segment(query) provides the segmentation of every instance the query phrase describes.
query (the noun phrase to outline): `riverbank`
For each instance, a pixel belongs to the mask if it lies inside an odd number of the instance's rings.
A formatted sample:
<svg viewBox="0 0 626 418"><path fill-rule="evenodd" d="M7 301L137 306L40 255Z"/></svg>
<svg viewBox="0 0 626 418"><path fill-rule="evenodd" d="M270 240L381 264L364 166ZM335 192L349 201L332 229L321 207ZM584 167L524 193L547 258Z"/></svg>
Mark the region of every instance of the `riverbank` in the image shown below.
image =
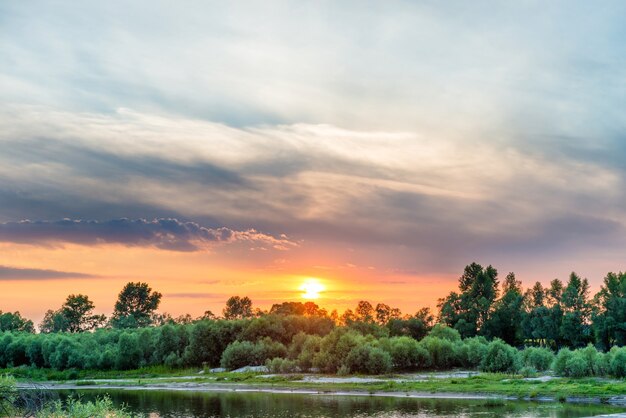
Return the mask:
<svg viewBox="0 0 626 418"><path fill-rule="evenodd" d="M330 376L315 374L302 374L280 375L245 372L200 373L183 375L169 374L163 375L141 374L134 371L103 378L89 378L88 372L81 379L60 381L56 380L35 382L21 377L19 385L23 387L37 386L52 389L123 389L146 390L201 391L248 391L282 393L324 394L364 396L381 396L462 399L491 399L572 402L593 403L626 406L626 382L621 380L598 378L562 378L546 375L529 378L515 375L492 374L458 370L435 373L421 373L379 376Z"/></svg>

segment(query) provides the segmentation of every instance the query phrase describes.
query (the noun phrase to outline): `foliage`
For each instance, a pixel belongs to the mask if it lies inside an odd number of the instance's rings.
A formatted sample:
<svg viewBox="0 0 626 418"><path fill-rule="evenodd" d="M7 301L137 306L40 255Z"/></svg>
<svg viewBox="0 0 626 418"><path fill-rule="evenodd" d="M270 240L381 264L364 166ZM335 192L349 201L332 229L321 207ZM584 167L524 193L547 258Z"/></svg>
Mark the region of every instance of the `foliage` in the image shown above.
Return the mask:
<svg viewBox="0 0 626 418"><path fill-rule="evenodd" d="M544 371L549 369L553 362L555 358L554 354L551 350L544 348L532 347L528 347L519 352L519 357L522 364L527 367L530 367L538 371Z"/></svg>
<svg viewBox="0 0 626 418"><path fill-rule="evenodd" d="M223 310L223 315L225 319L239 319L250 318L254 316L252 308L252 301L247 297L232 296L227 300L225 308Z"/></svg>
<svg viewBox="0 0 626 418"><path fill-rule="evenodd" d="M471 337L477 335L489 317L490 313L498 294L498 274L496 269L491 266L484 268L479 264L473 263L465 267L464 272L459 279L459 287L460 293L452 292L448 297L441 300L439 304L441 321L449 326L458 330L462 337Z"/></svg>
<svg viewBox="0 0 626 418"><path fill-rule="evenodd" d="M86 296L81 294L73 295L68 296L62 307L56 311L48 310L40 326L41 332L81 332L95 329L103 325L106 321L106 317L102 315L93 314L94 306L93 302Z"/></svg>
<svg viewBox="0 0 626 418"><path fill-rule="evenodd" d="M4 312L0 311L0 332L8 331L15 332L28 332L30 333L34 332L34 325L32 321L25 318L21 316L20 312L17 311L12 313L10 312Z"/></svg>
<svg viewBox="0 0 626 418"><path fill-rule="evenodd" d="M84 402L76 398L70 398L65 401L56 401L43 410L38 412L37 416L44 418L128 418L133 416L123 408L114 408L111 399L106 396L92 401Z"/></svg>
<svg viewBox="0 0 626 418"><path fill-rule="evenodd" d="M15 415L14 403L17 398L17 394L16 383L14 378L10 376L5 375L0 377L0 416L11 416Z"/></svg>
<svg viewBox="0 0 626 418"><path fill-rule="evenodd" d="M461 337L460 333L456 329L452 328L440 323L435 325L429 333L428 336L448 340L453 342L460 341Z"/></svg>
<svg viewBox="0 0 626 418"><path fill-rule="evenodd" d="M488 346L484 357L480 367L482 371L491 372L506 372L511 373L516 372L519 368L519 364L517 356L517 350L503 342L501 339L494 339Z"/></svg>
<svg viewBox="0 0 626 418"><path fill-rule="evenodd" d="M153 323L153 317L154 313L158 307L162 296L159 292L153 291L147 283L135 282L130 282L124 286L118 297L111 320L111 324L115 327L120 328L135 328L148 326Z"/></svg>

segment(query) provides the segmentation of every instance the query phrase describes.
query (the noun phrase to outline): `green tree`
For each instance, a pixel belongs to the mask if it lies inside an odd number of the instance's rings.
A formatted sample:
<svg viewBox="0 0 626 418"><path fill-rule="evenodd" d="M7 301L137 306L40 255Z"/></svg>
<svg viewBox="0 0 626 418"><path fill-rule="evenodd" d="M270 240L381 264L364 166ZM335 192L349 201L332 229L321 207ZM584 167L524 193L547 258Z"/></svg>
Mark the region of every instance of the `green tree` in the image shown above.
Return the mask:
<svg viewBox="0 0 626 418"><path fill-rule="evenodd" d="M498 295L498 274L496 269L491 266L484 268L475 262L465 267L464 272L459 279L459 287L460 293L453 292L446 298L439 300L440 320L459 331L463 337L470 337L479 334L490 315L494 303Z"/></svg>
<svg viewBox="0 0 626 418"><path fill-rule="evenodd" d="M499 338L510 345L519 345L523 343L523 304L524 298L522 294L521 282L516 279L514 273L509 273L503 282L502 296L495 304L491 315L485 324L484 329L482 333L489 338Z"/></svg>
<svg viewBox="0 0 626 418"><path fill-rule="evenodd" d="M250 298L246 296L247 297L232 296L227 300L225 308L223 310L223 315L225 319L239 319L250 318L254 316L252 308L252 302Z"/></svg>
<svg viewBox="0 0 626 418"><path fill-rule="evenodd" d="M58 310L54 311L49 309L45 314L43 319L39 326L41 332L44 333L67 332L68 328L67 320L63 314Z"/></svg>
<svg viewBox="0 0 626 418"><path fill-rule="evenodd" d="M581 279L576 273L572 272L567 285L563 291L561 300L563 308L563 319L559 330L562 343L569 347L581 347L587 344L590 340L591 334L589 324L591 313L591 305L588 299L589 293L589 285L587 279Z"/></svg>
<svg viewBox="0 0 626 418"><path fill-rule="evenodd" d="M20 312L17 311L13 313L9 312L4 312L0 311L0 332L8 331L15 332L25 332L34 333L34 326L32 321L25 318L21 316Z"/></svg>
<svg viewBox="0 0 626 418"><path fill-rule="evenodd" d="M103 315L92 314L95 307L93 303L86 295L79 294L77 295L69 295L66 300L60 311L61 315L63 315L66 321L67 331L72 332L81 332L95 329L103 325L106 321L106 317Z"/></svg>
<svg viewBox="0 0 626 418"><path fill-rule="evenodd" d="M113 326L119 328L128 328L143 327L151 325L154 319L153 316L160 303L162 295L158 292L152 290L150 286L146 283L136 282L130 282L124 286L118 297L111 321Z"/></svg>
<svg viewBox="0 0 626 418"><path fill-rule="evenodd" d="M594 308L593 321L596 340L599 346L607 351L612 345L622 346L626 345L626 273L614 273L610 272L604 279L603 284L600 290L594 298Z"/></svg>

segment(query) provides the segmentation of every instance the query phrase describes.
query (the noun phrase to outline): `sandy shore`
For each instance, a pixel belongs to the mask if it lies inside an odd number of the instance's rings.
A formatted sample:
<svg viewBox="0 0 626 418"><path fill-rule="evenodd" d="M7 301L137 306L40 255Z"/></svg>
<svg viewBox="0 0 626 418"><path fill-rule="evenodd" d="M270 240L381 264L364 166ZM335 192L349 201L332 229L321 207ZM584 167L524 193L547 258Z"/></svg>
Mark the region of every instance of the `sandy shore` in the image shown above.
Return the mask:
<svg viewBox="0 0 626 418"><path fill-rule="evenodd" d="M516 396L482 393L427 392L401 391L375 391L353 390L324 390L300 388L283 388L260 385L209 383L186 382L182 383L154 383L138 385L126 384L116 384L110 379L100 384L84 385L69 383L51 382L32 384L18 383L18 387L26 389L35 387L39 389L60 390L104 390L108 389L142 391L181 391L204 392L249 392L283 394L319 395L328 396L362 396L430 399L472 400L491 399L509 400L514 401L521 400L537 402L557 402L556 398L549 396L520 398ZM578 397L567 397L564 401L574 403L589 403L593 404L606 403L617 406L626 406L626 396L614 396L607 399L602 399L598 397ZM618 414L611 417L626 417L626 414Z"/></svg>

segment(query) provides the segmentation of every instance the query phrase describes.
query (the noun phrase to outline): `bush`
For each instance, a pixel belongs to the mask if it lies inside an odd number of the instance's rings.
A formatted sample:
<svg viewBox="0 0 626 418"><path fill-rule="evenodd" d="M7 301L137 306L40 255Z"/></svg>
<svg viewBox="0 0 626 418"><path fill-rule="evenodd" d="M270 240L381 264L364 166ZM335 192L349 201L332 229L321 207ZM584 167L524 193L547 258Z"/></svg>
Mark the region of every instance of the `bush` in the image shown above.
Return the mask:
<svg viewBox="0 0 626 418"><path fill-rule="evenodd" d="M74 398L70 398L64 402L60 401L56 401L41 411L36 415L43 418L129 418L133 416L123 408L118 409L114 408L111 400L106 395L105 397L96 399L94 402L84 402L79 399Z"/></svg>
<svg viewBox="0 0 626 418"><path fill-rule="evenodd" d="M365 344L373 339L370 335L369 339L353 330L349 330L344 328L337 328L323 338L320 343L320 351L313 357L313 366L318 368L322 371L330 373L335 373L342 364L345 364L345 360L353 348Z"/></svg>
<svg viewBox="0 0 626 418"><path fill-rule="evenodd" d="M568 360L573 356L573 352L567 348L562 348L557 354L555 358L553 363L552 368L555 374L561 376L566 376L566 371L567 369L566 365Z"/></svg>
<svg viewBox="0 0 626 418"><path fill-rule="evenodd" d="M527 347L519 353L521 363L525 366L533 368L538 371L544 371L549 369L553 362L555 357L554 353L550 350L546 348L531 347Z"/></svg>
<svg viewBox="0 0 626 418"><path fill-rule="evenodd" d="M589 369L588 364L583 356L576 350L572 355L566 362L565 376L574 377L585 377L591 374Z"/></svg>
<svg viewBox="0 0 626 418"><path fill-rule="evenodd" d="M516 372L519 368L519 364L517 356L517 350L513 347L510 346L499 339L495 339L487 346L487 350L481 364L481 370L488 372L507 372L511 373Z"/></svg>
<svg viewBox="0 0 626 418"><path fill-rule="evenodd" d="M143 354L140 348L138 336L134 333L129 332L125 332L120 335L117 356L115 367L120 370L125 370L138 368L140 362Z"/></svg>
<svg viewBox="0 0 626 418"><path fill-rule="evenodd" d="M6 414L10 416L13 409L13 405L16 400L18 396L15 379L11 376L0 376L0 411L3 415Z"/></svg>
<svg viewBox="0 0 626 418"><path fill-rule="evenodd" d="M531 377L535 377L537 374L537 370L533 367L529 366L525 366L521 368L519 372L523 377L527 378Z"/></svg>
<svg viewBox="0 0 626 418"><path fill-rule="evenodd" d="M593 346L590 345L585 348L572 351L568 349L561 349L554 360L553 367L555 374L568 377L586 377L601 373L606 366L604 358Z"/></svg>
<svg viewBox="0 0 626 418"><path fill-rule="evenodd" d="M229 370L236 369L250 365L257 365L257 352L256 345L248 341L235 341L227 346L221 357L221 366Z"/></svg>
<svg viewBox="0 0 626 418"><path fill-rule="evenodd" d="M389 372L392 366L392 360L390 355L386 351L368 344L355 347L351 350L346 359L344 365L352 372L374 374L383 374Z"/></svg>
<svg viewBox="0 0 626 418"><path fill-rule="evenodd" d="M474 368L479 367L486 353L488 344L487 340L483 336L468 338L455 344L456 355L461 365L465 367L472 367Z"/></svg>
<svg viewBox="0 0 626 418"><path fill-rule="evenodd" d="M275 358L270 360L267 360L265 364L268 369L271 373L280 373L285 374L290 373L294 373L300 371L295 361L287 359L279 358Z"/></svg>
<svg viewBox="0 0 626 418"><path fill-rule="evenodd" d="M619 348L615 347L611 349L610 354L609 366L610 374L616 377L622 378L626 377L626 347Z"/></svg>
<svg viewBox="0 0 626 418"><path fill-rule="evenodd" d="M295 360L298 366L301 370L306 371L313 367L313 360L314 358L320 350L321 337L314 335L308 335L301 332L294 336L288 350L288 358Z"/></svg>
<svg viewBox="0 0 626 418"><path fill-rule="evenodd" d="M437 323L428 334L428 336L437 338L444 339L454 342L461 340L461 336L458 330L449 327L443 324Z"/></svg>
<svg viewBox="0 0 626 418"><path fill-rule="evenodd" d="M427 366L430 362L429 353L412 338L408 337L394 337L389 340L389 353L391 356L393 367L398 370L408 370Z"/></svg>
<svg viewBox="0 0 626 418"><path fill-rule="evenodd" d="M440 369L450 368L458 364L455 347L453 343L449 340L431 336L429 335L420 341L418 344L428 352L430 361L429 362L432 367Z"/></svg>

